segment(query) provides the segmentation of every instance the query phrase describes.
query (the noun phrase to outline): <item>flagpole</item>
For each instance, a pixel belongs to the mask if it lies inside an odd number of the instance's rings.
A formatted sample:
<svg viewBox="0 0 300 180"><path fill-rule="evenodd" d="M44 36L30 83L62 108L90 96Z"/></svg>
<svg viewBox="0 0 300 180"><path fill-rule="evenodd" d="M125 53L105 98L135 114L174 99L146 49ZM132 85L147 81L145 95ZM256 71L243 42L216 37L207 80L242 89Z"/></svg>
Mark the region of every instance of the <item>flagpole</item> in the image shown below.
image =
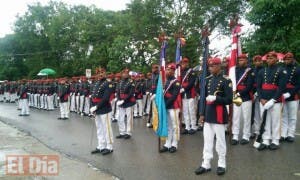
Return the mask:
<svg viewBox="0 0 300 180"><path fill-rule="evenodd" d="M210 35L208 26L205 26L201 33L202 35L202 43L204 48L203 52L202 67L202 72L200 78L200 93L199 109L201 113L199 114L204 114L204 110L206 93L205 91L207 72L207 64L209 52L209 42L210 44L209 38L208 36ZM197 122L201 124L199 125L203 127L203 126L202 122Z"/></svg>

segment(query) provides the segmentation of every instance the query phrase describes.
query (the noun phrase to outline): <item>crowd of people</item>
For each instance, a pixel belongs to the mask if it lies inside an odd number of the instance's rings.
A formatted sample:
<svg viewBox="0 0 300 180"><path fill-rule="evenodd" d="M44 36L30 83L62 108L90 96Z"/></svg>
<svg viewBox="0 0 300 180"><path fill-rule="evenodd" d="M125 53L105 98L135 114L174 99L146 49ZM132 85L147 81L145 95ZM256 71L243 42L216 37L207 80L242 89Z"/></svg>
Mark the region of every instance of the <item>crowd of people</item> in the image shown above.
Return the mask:
<svg viewBox="0 0 300 180"><path fill-rule="evenodd" d="M226 132L233 133L230 144L234 146L239 144L244 145L249 143L251 139L255 139L254 147L260 151L268 149L277 150L282 141L293 143L295 139L300 82L300 70L292 53L286 53L281 63L278 62L277 53L272 51L266 54L266 61L259 55L253 57L250 63L246 54L239 55L235 71L236 88L234 92L232 82L228 77L227 59L211 58L207 61L209 73L205 81L205 104L200 109L199 100L203 97L199 97L200 88L199 73L190 67L189 58L183 58L179 64L181 71L179 78L175 77L176 63L171 63L166 66L166 81L164 85L164 97L168 120L168 136L159 153L169 152L173 153L177 152L180 135L192 135L203 129L204 144L203 151L203 161L200 167L196 169L195 174L202 174L211 171L210 161L213 157L214 140L216 139L216 150L219 156L217 174L222 176L226 170L226 145L225 136ZM21 111L20 116L29 116L29 109L34 108L52 111L57 107L61 108L58 120L68 120L70 111L82 115L94 117L97 129L98 145L92 154L100 153L106 155L113 152L113 132L111 126L111 122L118 122L119 132L116 139L129 139L133 136L132 132L133 126L133 118L148 117L147 127L152 128L152 108L155 104L156 92L160 68L159 64L152 64L152 71L146 74L139 74L132 76L127 68L116 74L107 74L105 68L96 68L96 74L89 79L84 76L68 78L27 80L22 80L15 82L6 81L0 85L0 102L17 102L18 107ZM242 121L243 126L239 127Z"/></svg>

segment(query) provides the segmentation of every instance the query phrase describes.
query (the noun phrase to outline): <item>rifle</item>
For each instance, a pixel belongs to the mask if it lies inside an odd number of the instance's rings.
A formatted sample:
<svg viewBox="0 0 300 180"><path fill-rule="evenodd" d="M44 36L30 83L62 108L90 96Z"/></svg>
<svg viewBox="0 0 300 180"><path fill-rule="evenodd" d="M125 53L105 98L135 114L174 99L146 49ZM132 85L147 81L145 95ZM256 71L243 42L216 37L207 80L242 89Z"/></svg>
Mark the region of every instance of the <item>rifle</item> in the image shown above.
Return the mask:
<svg viewBox="0 0 300 180"><path fill-rule="evenodd" d="M266 119L267 115L267 110L264 110L262 119L262 123L260 127L259 133L255 142L254 145L256 148L260 146L259 145L262 143L262 136L265 130Z"/></svg>

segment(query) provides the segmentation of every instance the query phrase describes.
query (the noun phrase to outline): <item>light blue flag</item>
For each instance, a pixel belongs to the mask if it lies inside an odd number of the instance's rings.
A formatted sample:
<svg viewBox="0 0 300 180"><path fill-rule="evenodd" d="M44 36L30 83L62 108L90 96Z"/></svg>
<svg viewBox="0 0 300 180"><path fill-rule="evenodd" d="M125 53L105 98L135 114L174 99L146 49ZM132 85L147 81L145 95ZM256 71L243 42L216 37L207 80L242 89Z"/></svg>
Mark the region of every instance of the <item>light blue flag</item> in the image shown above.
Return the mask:
<svg viewBox="0 0 300 180"><path fill-rule="evenodd" d="M163 87L161 74L160 73L158 80L156 91L155 103L156 103L158 114L158 127L156 133L159 137L167 137L168 135L168 125L167 116L167 112L165 104L164 97Z"/></svg>

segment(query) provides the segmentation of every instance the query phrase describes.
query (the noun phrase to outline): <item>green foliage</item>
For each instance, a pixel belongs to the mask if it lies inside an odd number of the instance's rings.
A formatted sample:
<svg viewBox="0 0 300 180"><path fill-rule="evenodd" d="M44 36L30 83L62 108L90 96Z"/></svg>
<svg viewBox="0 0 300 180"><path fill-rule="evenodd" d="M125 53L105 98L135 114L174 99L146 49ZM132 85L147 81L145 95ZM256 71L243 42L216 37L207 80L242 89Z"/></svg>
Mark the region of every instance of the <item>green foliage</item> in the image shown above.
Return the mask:
<svg viewBox="0 0 300 180"><path fill-rule="evenodd" d="M300 0L253 0L249 2L252 7L251 11L247 15L247 19L253 24L257 26L257 28L254 33L245 39L245 47L249 53L253 55L258 54L264 54L269 51L274 50L280 52L293 52L299 59L300 55Z"/></svg>
<svg viewBox="0 0 300 180"><path fill-rule="evenodd" d="M56 70L57 77L66 76L77 76L84 75L86 69L94 69L99 66L106 67L109 72L117 72L126 67L132 70L145 73L149 71L151 63L157 63L159 59L160 44L155 39L163 30L169 37L169 46L167 52L167 60L174 61L175 55L175 43L174 34L182 30L188 44L182 48L182 55L190 58L193 65L197 65L202 51L200 31L205 23L209 23L211 27L211 32L215 29L220 29L224 31L228 31L228 20L232 15L243 11L244 2L237 0L216 0L212 1L208 0L201 1L197 0L133 0L128 6L126 10L116 12L110 11L106 11L99 9L94 6L87 7L82 5L76 6L70 6L64 3L51 1L45 7L39 3L28 6L28 11L22 16L18 18L14 26L15 33L0 39L0 79L6 79L13 80L23 78L37 78L37 74L40 69L48 67Z"/></svg>

